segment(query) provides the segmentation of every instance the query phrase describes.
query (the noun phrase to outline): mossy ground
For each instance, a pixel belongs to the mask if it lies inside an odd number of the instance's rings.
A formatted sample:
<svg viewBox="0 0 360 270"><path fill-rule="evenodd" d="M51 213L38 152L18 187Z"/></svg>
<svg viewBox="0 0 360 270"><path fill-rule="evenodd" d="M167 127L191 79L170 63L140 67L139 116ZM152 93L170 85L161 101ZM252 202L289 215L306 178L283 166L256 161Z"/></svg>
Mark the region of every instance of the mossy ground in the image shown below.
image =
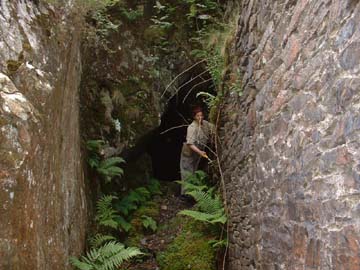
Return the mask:
<svg viewBox="0 0 360 270"><path fill-rule="evenodd" d="M188 217L178 215L179 211L186 208L190 208L191 204L182 200L176 195L178 187L173 183L163 183L162 186L163 195L155 197L154 200L141 207L134 213L131 223L133 227L126 242L130 246L137 246L149 255L144 256L142 260L138 260L123 266L122 269L131 270L152 270L156 269L165 270L183 270L187 269L198 270L216 270L216 252L208 242L215 238L207 226ZM143 229L141 217L144 215L149 216L157 221L157 231L155 232Z"/></svg>
<svg viewBox="0 0 360 270"><path fill-rule="evenodd" d="M210 270L215 269L215 251L208 242L213 238L206 231L201 223L194 221L191 219L178 216L174 219L178 220L173 224L181 223L181 229L179 233L173 241L164 251L159 253L157 259L161 270L184 270L188 269L197 270Z"/></svg>

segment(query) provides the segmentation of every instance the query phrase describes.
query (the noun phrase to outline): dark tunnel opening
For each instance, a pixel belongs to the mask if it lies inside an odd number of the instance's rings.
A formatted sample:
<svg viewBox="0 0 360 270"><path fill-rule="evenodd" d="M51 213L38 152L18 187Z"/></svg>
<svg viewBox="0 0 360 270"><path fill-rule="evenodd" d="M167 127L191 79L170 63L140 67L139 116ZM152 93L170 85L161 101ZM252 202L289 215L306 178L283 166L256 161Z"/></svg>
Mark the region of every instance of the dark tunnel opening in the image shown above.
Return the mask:
<svg viewBox="0 0 360 270"><path fill-rule="evenodd" d="M183 74L177 82L177 92L173 96L169 97L165 110L161 118L161 124L156 130L147 150L152 160L153 176L160 180L171 181L180 179L180 170L179 166L181 149L186 137L187 126L192 122L192 118L191 111L194 106L202 106L206 118L208 118L208 109L202 97L196 95L200 92L207 92L215 95L213 83L210 74L201 68L191 70L187 73Z"/></svg>

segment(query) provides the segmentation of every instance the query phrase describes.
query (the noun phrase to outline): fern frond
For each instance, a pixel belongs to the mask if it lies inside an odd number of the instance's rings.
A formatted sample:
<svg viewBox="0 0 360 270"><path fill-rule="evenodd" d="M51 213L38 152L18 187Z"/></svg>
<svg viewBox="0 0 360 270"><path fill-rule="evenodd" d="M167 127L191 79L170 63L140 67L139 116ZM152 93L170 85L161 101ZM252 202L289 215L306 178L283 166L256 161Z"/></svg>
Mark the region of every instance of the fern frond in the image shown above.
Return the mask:
<svg viewBox="0 0 360 270"><path fill-rule="evenodd" d="M196 207L201 211L206 212L204 213L214 214L223 209L222 201L221 201L219 196L215 196L215 198L214 199L212 194L208 192L200 191L194 190L196 191L187 192L187 194L192 196L196 201Z"/></svg>
<svg viewBox="0 0 360 270"><path fill-rule="evenodd" d="M180 184L184 187L183 188L186 192L197 191L203 191L208 189L209 188L205 185L201 185L201 186L193 184L189 182L185 181L175 181L175 182Z"/></svg>
<svg viewBox="0 0 360 270"><path fill-rule="evenodd" d="M126 216L128 216L130 212L131 211L136 210L138 207L136 203L128 196L126 196L119 202L115 204L115 208L120 212Z"/></svg>
<svg viewBox="0 0 360 270"><path fill-rule="evenodd" d="M99 199L97 203L95 220L99 222L99 224L104 226L109 227L116 229L117 229L119 225L116 220L116 219L120 217L114 209L113 210L112 204L112 200L117 198L116 196L108 195L106 195Z"/></svg>
<svg viewBox="0 0 360 270"><path fill-rule="evenodd" d="M179 212L179 214L188 216L193 218L196 220L213 224L218 223L225 224L226 222L226 217L220 213L216 214L211 214L198 211L190 210L183 210Z"/></svg>
<svg viewBox="0 0 360 270"><path fill-rule="evenodd" d="M157 229L157 224L155 220L153 218L146 215L142 215L141 218L143 227L146 229L150 228L154 233Z"/></svg>
<svg viewBox="0 0 360 270"><path fill-rule="evenodd" d="M111 240L115 240L116 238L110 235L107 235L97 234L89 240L91 247L98 247L104 243Z"/></svg>
<svg viewBox="0 0 360 270"><path fill-rule="evenodd" d="M81 270L114 270L120 266L124 261L128 260L133 257L143 254L138 248L132 247L127 248L121 243L115 241L111 241L98 248L94 248L87 252L86 255L81 257L81 260L71 257L70 261L72 265Z"/></svg>
<svg viewBox="0 0 360 270"><path fill-rule="evenodd" d="M115 219L118 225L122 231L128 232L132 227L133 226L122 217L121 216L117 216Z"/></svg>
<svg viewBox="0 0 360 270"><path fill-rule="evenodd" d="M70 257L70 263L75 267L80 270L92 270L94 269L93 266L89 265L88 263L82 262L77 258L75 257Z"/></svg>
<svg viewBox="0 0 360 270"><path fill-rule="evenodd" d="M139 194L139 198L140 197L142 202L148 200L151 196L150 192L144 187L138 187L140 188L136 188L134 191Z"/></svg>
<svg viewBox="0 0 360 270"><path fill-rule="evenodd" d="M126 248L125 250L124 246L121 250L117 250L116 252L112 252L112 254L106 258L103 265L98 269L101 270L111 270L122 264L123 262L128 260L136 256L144 254L137 248L133 247Z"/></svg>
<svg viewBox="0 0 360 270"><path fill-rule="evenodd" d="M127 197L128 201L131 202L139 203L143 201L143 196L142 198L141 194L137 193L136 191L132 190Z"/></svg>
<svg viewBox="0 0 360 270"><path fill-rule="evenodd" d="M113 166L105 168L101 167L101 165L99 165L99 167L97 169L98 172L110 181L112 177L116 176L120 176L123 175L124 172L122 168L115 166Z"/></svg>
<svg viewBox="0 0 360 270"><path fill-rule="evenodd" d="M86 148L90 151L94 152L98 152L99 150L105 143L103 140L88 140L86 143Z"/></svg>
<svg viewBox="0 0 360 270"><path fill-rule="evenodd" d="M119 157L110 157L112 158L108 158L104 160L100 163L100 167L105 168L103 169L111 167L117 164L123 163L126 161L123 158Z"/></svg>

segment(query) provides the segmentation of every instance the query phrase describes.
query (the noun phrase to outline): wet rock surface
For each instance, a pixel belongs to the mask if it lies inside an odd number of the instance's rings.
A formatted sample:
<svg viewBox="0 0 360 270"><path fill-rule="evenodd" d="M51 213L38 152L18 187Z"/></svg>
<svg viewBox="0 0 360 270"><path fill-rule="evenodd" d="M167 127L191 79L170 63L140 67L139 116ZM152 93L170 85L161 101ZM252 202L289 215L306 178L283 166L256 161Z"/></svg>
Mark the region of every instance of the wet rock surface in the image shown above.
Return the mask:
<svg viewBox="0 0 360 270"><path fill-rule="evenodd" d="M360 96L358 92L360 77L359 52L360 30L357 25L360 15L360 4L356 1L309 1L305 0L297 1L280 0L276 1L250 0L241 2L242 8L236 43L233 53L244 76L243 84L244 92L243 97L228 96L222 122L222 165L224 169L230 215L229 269L360 269L359 241L360 229L358 217L360 187L359 182L359 118Z"/></svg>
<svg viewBox="0 0 360 270"><path fill-rule="evenodd" d="M0 199L1 203L0 214L0 269L69 269L68 256L81 253L83 247L87 217L87 208L80 152L78 108L78 86L81 73L78 24L71 15L73 11L67 0L60 10L30 1L13 1L1 0L0 5L0 179Z"/></svg>

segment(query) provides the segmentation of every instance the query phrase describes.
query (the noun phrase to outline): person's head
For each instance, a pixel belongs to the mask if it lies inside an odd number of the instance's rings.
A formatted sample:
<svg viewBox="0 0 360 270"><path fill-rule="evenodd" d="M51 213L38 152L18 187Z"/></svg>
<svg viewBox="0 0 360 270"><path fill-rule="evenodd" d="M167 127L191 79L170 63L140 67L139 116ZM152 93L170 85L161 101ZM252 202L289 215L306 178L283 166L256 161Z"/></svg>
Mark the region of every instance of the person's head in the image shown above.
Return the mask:
<svg viewBox="0 0 360 270"><path fill-rule="evenodd" d="M201 107L195 107L192 112L193 118L193 119L199 123L201 123L204 118L204 116L203 111Z"/></svg>

